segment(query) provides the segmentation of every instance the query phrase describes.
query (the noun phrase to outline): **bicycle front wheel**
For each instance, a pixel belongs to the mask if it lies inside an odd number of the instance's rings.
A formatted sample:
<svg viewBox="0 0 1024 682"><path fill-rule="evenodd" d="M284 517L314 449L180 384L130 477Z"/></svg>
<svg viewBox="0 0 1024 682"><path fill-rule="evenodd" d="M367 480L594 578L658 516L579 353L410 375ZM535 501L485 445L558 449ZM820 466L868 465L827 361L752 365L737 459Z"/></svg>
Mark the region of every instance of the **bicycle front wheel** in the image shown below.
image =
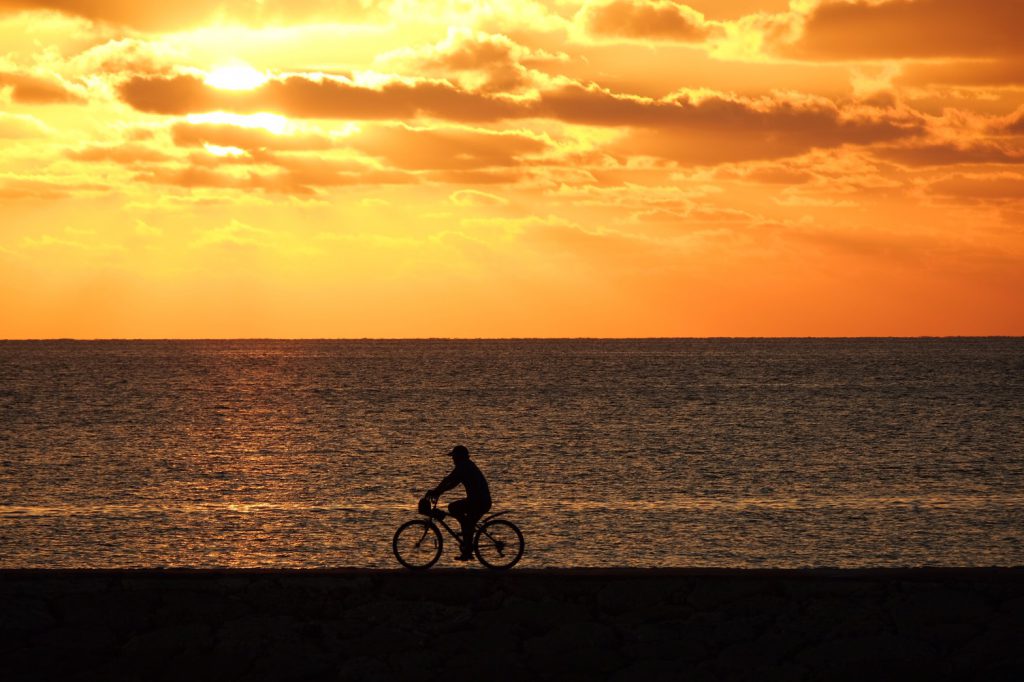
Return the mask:
<svg viewBox="0 0 1024 682"><path fill-rule="evenodd" d="M442 552L443 541L440 533L436 526L425 521L416 519L405 523L398 528L393 539L393 551L398 561L407 568L415 570L427 569L437 562Z"/></svg>
<svg viewBox="0 0 1024 682"><path fill-rule="evenodd" d="M485 523L478 531L474 539L474 552L478 560L487 567L493 569L508 569L515 565L522 557L525 545L523 536L519 528L509 521L502 519L497 519Z"/></svg>

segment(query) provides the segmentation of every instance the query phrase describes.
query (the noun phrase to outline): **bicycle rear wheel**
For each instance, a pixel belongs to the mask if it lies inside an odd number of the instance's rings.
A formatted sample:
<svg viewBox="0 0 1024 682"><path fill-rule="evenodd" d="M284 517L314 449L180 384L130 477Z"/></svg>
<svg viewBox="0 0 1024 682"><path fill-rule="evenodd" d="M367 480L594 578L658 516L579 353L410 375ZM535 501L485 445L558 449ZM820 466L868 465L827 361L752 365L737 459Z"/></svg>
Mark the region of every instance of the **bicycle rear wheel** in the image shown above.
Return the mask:
<svg viewBox="0 0 1024 682"><path fill-rule="evenodd" d="M407 568L415 570L420 570L429 568L438 560L442 553L443 541L441 534L435 525L422 520L416 519L405 523L398 528L393 539L393 551L398 561Z"/></svg>
<svg viewBox="0 0 1024 682"><path fill-rule="evenodd" d="M495 519L484 524L478 531L474 539L474 552L478 560L488 568L501 570L510 568L516 564L522 556L525 546L524 538L519 528L509 521L502 519Z"/></svg>

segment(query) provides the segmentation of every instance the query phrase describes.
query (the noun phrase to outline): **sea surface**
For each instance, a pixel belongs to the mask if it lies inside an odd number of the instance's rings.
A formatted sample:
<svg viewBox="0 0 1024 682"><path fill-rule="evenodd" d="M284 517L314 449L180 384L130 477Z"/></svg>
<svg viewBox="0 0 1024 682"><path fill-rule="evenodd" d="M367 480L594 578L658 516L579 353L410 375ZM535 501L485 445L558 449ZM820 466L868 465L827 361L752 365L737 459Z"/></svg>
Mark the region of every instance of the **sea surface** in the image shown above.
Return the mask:
<svg viewBox="0 0 1024 682"><path fill-rule="evenodd" d="M415 515L417 499L449 471L451 446L465 443L490 482L496 506L522 527L528 545L522 566L858 567L1024 565L1024 339L966 339L742 340L218 341L0 342L0 567L397 567L389 546L395 527ZM447 544L442 565L453 565L454 543Z"/></svg>

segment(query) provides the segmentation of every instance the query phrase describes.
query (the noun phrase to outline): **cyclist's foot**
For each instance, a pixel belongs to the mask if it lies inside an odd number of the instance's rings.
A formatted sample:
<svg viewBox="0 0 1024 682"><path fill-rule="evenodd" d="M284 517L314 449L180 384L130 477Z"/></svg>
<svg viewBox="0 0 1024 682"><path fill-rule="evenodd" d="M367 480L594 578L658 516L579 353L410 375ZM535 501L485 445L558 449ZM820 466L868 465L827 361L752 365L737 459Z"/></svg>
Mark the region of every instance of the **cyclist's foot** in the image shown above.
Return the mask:
<svg viewBox="0 0 1024 682"><path fill-rule="evenodd" d="M472 554L461 554L456 557L457 562L458 561L467 561L473 559Z"/></svg>

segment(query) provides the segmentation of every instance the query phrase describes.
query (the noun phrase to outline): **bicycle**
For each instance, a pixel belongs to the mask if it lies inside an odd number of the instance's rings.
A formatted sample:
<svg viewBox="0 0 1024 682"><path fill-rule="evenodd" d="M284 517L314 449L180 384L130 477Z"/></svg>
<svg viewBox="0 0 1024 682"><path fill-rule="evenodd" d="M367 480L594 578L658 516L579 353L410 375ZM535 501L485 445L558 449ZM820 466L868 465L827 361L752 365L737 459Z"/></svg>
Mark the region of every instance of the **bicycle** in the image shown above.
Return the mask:
<svg viewBox="0 0 1024 682"><path fill-rule="evenodd" d="M425 515L428 519L415 519L402 524L397 530L393 539L392 548L396 558L406 568L414 570L425 570L434 565L442 555L443 537L438 526L438 522L455 539L458 546L461 540L461 533L455 531L444 520L449 514L437 508L437 498L432 503L426 498L422 498L418 506L419 513ZM509 520L496 518L509 512L501 511L482 518L476 525L473 541L473 555L487 568L497 570L508 570L522 558L525 546L523 535L519 528Z"/></svg>

